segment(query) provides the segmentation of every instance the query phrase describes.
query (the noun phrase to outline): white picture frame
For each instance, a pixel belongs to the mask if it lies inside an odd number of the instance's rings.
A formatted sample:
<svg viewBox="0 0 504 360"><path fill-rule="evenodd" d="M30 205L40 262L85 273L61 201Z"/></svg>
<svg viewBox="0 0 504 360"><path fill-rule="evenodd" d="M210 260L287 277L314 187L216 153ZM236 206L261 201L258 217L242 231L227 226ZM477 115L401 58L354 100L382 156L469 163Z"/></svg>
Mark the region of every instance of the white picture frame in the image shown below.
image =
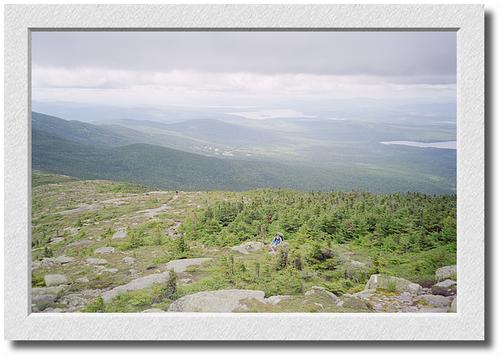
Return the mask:
<svg viewBox="0 0 504 360"><path fill-rule="evenodd" d="M351 340L485 340L484 289L484 9L482 5L8 5L5 9L5 313L5 337L10 340ZM440 30L457 32L457 250L457 283L458 296L457 313L354 313L283 314L249 313L133 313L127 314L31 313L30 289L31 279L31 209L30 32L38 30L64 30L214 29L327 30Z"/></svg>

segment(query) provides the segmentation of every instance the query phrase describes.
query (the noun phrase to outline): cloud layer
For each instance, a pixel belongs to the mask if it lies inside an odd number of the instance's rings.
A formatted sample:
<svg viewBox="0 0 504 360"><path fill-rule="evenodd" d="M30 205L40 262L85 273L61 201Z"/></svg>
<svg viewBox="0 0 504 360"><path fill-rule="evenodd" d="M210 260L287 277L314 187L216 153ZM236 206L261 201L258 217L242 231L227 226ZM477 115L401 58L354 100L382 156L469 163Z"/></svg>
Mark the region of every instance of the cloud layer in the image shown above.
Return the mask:
<svg viewBox="0 0 504 360"><path fill-rule="evenodd" d="M274 102L321 101L361 97L377 99L415 99L423 101L453 101L455 97L456 61L456 34L451 32L33 32L32 75L33 99L39 101L67 101L91 104L150 106L160 107L179 104L191 106L209 106L225 103L231 106L260 106Z"/></svg>

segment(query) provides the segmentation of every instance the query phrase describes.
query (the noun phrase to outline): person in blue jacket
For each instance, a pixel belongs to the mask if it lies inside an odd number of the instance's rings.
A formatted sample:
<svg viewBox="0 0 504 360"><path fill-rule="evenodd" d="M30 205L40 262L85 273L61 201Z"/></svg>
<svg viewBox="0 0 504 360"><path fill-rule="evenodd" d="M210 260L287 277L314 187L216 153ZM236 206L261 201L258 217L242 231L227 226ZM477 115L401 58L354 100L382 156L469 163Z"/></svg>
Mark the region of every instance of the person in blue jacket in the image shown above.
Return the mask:
<svg viewBox="0 0 504 360"><path fill-rule="evenodd" d="M281 245L283 241L282 235L280 233L276 233L274 237L271 242L270 247L271 251L275 252L277 247Z"/></svg>

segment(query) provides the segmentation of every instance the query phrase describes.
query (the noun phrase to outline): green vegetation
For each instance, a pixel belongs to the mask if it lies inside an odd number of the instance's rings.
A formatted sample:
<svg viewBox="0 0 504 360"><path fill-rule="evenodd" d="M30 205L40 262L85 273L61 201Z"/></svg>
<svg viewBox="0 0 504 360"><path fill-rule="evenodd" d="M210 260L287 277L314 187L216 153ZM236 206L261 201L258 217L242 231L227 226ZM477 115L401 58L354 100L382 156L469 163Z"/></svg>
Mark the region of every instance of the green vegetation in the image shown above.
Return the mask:
<svg viewBox="0 0 504 360"><path fill-rule="evenodd" d="M160 271L165 263L176 259L208 257L213 260L171 277L166 283L146 289L123 294L106 305L98 296L87 304L83 311L98 312L130 312L141 311L154 307L166 310L171 302L185 295L201 291L227 289L263 290L267 296L290 295L291 299L275 307L265 304L250 304L251 311L346 311L321 298L318 302L323 306L305 305L302 294L313 286L321 286L337 295L361 291L371 274L378 273L397 276L422 284L434 283L436 268L456 263L456 195L435 196L418 193L374 194L367 192L304 192L292 190L254 190L242 192L146 192L144 187L107 181L61 181L58 175L52 175L58 186L40 185L33 189L33 260L63 255L74 257L74 261L57 269L73 283L69 291L108 289L131 281L131 268L145 276ZM265 248L244 255L232 250L232 246L250 241L263 243ZM274 253L268 252L268 245L276 231L284 234L284 244ZM33 287L43 286L43 276L56 270L42 267L33 271ZM97 268L84 264L87 257L99 257L107 260L107 265ZM111 245L117 251L107 254L96 254L95 249ZM123 229L125 237L113 238L118 229ZM391 285L391 289L383 289L382 293L393 294L397 290ZM131 266L122 260L125 256L135 259ZM34 182L39 176L47 178L47 174L34 173ZM88 282L75 282L84 275ZM61 238L59 242L50 242L56 237Z"/></svg>

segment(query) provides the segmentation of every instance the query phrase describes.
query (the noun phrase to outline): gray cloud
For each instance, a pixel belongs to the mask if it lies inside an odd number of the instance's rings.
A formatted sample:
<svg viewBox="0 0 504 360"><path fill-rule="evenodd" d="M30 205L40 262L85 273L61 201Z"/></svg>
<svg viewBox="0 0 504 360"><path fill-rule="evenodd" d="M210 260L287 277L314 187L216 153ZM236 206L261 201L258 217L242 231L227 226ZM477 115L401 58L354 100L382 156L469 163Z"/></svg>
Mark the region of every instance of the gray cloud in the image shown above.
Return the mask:
<svg viewBox="0 0 504 360"><path fill-rule="evenodd" d="M203 72L244 72L269 74L298 73L329 75L366 75L391 77L391 82L443 84L456 82L456 32L312 32L33 32L32 37L32 60L34 65L45 67L76 68L101 68L119 70L165 72L175 70L187 70Z"/></svg>

